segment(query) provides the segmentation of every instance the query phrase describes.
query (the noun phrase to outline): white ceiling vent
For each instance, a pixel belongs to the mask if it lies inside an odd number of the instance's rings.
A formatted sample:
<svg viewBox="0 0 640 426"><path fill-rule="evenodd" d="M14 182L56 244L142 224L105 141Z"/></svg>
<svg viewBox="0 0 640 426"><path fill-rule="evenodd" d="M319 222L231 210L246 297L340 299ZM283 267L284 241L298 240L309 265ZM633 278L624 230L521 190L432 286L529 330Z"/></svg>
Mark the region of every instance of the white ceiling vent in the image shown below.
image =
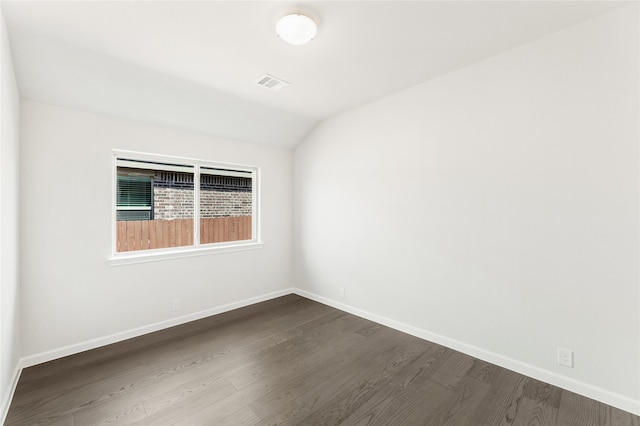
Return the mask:
<svg viewBox="0 0 640 426"><path fill-rule="evenodd" d="M268 74L266 74L256 83L259 85L266 88L274 91L278 91L290 85L290 83L275 77Z"/></svg>

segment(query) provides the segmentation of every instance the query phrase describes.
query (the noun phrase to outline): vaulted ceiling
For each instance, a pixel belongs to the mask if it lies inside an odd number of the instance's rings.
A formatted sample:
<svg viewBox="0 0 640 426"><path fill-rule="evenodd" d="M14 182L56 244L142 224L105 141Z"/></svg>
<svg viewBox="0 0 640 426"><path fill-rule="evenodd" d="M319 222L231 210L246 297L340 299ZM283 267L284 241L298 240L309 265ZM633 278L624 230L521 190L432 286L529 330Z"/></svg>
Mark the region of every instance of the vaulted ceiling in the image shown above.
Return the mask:
<svg viewBox="0 0 640 426"><path fill-rule="evenodd" d="M261 1L125 1L119 2L47 1L43 2L1 1L1 7L7 23L20 94L24 98L236 139L293 148L321 121L342 112L444 74L606 12L630 2L594 1L306 1L300 3ZM307 14L318 22L317 38L302 46L288 45L276 36L274 29L277 18L291 12ZM255 84L266 73L290 82L289 87L273 92Z"/></svg>

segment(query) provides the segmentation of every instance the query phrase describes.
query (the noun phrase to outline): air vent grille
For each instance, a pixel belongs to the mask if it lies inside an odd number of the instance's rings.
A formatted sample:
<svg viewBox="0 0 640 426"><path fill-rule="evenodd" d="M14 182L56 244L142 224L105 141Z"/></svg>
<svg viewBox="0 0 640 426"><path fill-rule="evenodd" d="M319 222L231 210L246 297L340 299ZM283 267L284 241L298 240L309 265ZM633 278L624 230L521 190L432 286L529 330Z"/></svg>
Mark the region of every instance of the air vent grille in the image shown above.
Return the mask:
<svg viewBox="0 0 640 426"><path fill-rule="evenodd" d="M290 85L290 83L276 77L272 76L266 73L257 83L258 85L273 91L278 91Z"/></svg>

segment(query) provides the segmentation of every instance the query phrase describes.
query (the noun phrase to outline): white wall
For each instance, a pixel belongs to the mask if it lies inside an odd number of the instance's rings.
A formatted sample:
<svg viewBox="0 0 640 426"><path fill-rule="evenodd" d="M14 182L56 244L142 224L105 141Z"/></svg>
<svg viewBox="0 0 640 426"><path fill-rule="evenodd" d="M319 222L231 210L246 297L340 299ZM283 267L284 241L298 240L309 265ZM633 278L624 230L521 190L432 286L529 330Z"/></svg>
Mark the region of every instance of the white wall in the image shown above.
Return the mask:
<svg viewBox="0 0 640 426"><path fill-rule="evenodd" d="M23 351L27 365L137 333L136 328L148 330L169 324L177 318L190 319L203 313L215 313L218 308L282 291L291 287L292 255L292 150L242 143L38 103L23 101L21 113L21 206ZM261 166L262 225L263 249L110 267L107 262L111 248L112 152L113 148ZM171 312L171 300L181 299L181 311Z"/></svg>
<svg viewBox="0 0 640 426"><path fill-rule="evenodd" d="M19 121L20 103L4 17L0 12L0 57L1 61L0 78L0 245L0 421L2 421L12 393L21 354L20 321L19 253L19 237L18 233L19 217L18 211L19 189L18 173L19 151Z"/></svg>
<svg viewBox="0 0 640 426"><path fill-rule="evenodd" d="M639 225L639 125L638 10L637 3L325 121L296 149L294 159L295 283L303 292L425 336L497 363L640 413ZM575 368L558 367L555 353L559 346L575 351ZM339 288L347 290L345 299L340 298Z"/></svg>

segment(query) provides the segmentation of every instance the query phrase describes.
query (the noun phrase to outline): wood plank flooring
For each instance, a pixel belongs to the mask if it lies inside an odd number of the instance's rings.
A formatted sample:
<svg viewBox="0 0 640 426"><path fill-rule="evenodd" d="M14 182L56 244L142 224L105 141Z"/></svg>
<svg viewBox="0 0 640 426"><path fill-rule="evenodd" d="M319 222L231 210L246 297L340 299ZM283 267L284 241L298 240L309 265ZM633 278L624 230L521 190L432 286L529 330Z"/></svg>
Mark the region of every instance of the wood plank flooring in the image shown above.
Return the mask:
<svg viewBox="0 0 640 426"><path fill-rule="evenodd" d="M290 295L25 369L22 374L5 424L73 426L105 425L501 425L640 426L637 416L465 355L295 295Z"/></svg>

